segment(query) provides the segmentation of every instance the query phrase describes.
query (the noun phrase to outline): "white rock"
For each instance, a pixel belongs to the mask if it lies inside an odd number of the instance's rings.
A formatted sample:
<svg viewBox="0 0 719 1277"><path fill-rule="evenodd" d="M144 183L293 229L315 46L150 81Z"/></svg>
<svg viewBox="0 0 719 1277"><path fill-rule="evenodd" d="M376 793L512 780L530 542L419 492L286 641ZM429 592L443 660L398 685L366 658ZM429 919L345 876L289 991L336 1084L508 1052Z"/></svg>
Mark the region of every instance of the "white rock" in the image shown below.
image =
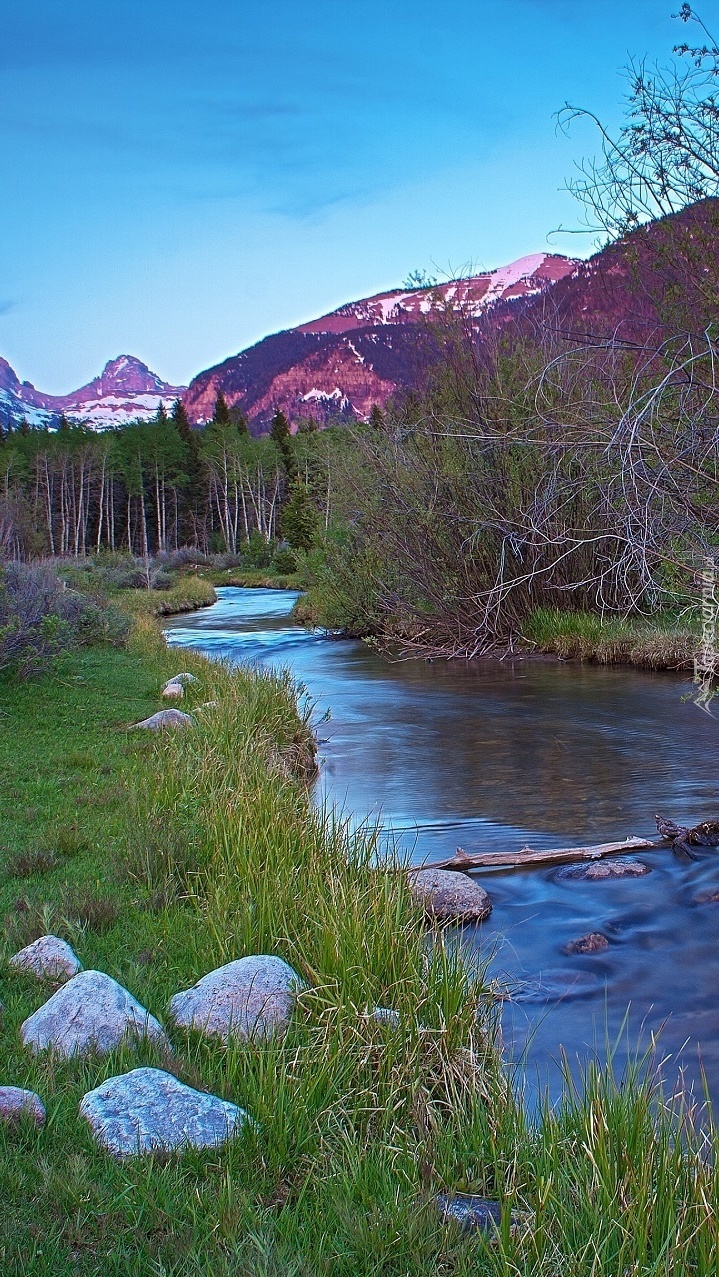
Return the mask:
<svg viewBox="0 0 719 1277"><path fill-rule="evenodd" d="M31 1116L40 1127L44 1124L46 1117L45 1109L38 1095L32 1091L12 1086L0 1086L0 1122L14 1122L26 1115Z"/></svg>
<svg viewBox="0 0 719 1277"><path fill-rule="evenodd" d="M487 892L464 872L428 868L411 872L409 876L410 889L417 900L424 905L426 913L433 919L445 922L460 922L481 921L489 915L492 909L492 902Z"/></svg>
<svg viewBox="0 0 719 1277"><path fill-rule="evenodd" d="M166 730L172 728L185 728L194 726L194 719L189 715L176 709L169 708L157 712L146 719L134 724L134 729L144 729L154 731Z"/></svg>
<svg viewBox="0 0 719 1277"><path fill-rule="evenodd" d="M194 1028L212 1036L251 1038L266 1038L286 1029L292 1012L296 992L304 986L299 974L280 957L268 955L252 955L229 963L207 974L192 988L174 995L170 1003L170 1014L178 1025Z"/></svg>
<svg viewBox="0 0 719 1277"><path fill-rule="evenodd" d="M164 699L182 699L184 696L184 689L181 683L174 682L173 683L169 683L163 688L162 695Z"/></svg>
<svg viewBox="0 0 719 1277"><path fill-rule="evenodd" d="M385 1023L395 1027L399 1026L400 1020L399 1012L395 1009L380 1006L376 1006L370 1013L372 1019L378 1023Z"/></svg>
<svg viewBox="0 0 719 1277"><path fill-rule="evenodd" d="M236 1133L250 1120L243 1109L217 1097L196 1091L162 1070L145 1067L111 1078L84 1096L80 1104L80 1112L87 1120L98 1142L116 1157L126 1157L161 1150L169 1151L191 1146L195 1148L216 1147Z"/></svg>
<svg viewBox="0 0 719 1277"><path fill-rule="evenodd" d="M25 970L31 971L40 978L61 981L68 980L82 970L82 965L69 944L61 938L51 935L46 935L37 939L10 958L10 965Z"/></svg>
<svg viewBox="0 0 719 1277"><path fill-rule="evenodd" d="M161 1025L132 996L123 986L106 974L98 971L84 971L77 974L21 1025L21 1040L36 1053L51 1048L64 1057L96 1051L104 1054L129 1039L147 1038L168 1049L169 1044Z"/></svg>
<svg viewBox="0 0 719 1277"><path fill-rule="evenodd" d="M168 680L164 686L163 692L172 686L177 685L183 687L200 682L193 674L186 672L181 672Z"/></svg>

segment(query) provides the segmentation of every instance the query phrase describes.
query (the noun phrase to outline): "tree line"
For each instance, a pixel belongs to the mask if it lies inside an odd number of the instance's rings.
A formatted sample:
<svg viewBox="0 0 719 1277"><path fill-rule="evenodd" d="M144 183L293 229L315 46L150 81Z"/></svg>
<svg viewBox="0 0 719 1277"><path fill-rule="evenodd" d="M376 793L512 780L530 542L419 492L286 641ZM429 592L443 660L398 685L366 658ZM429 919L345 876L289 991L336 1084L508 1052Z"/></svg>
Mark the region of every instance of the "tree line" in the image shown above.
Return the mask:
<svg viewBox="0 0 719 1277"><path fill-rule="evenodd" d="M283 412L276 412L269 437L252 438L245 418L218 396L212 421L200 431L192 428L181 400L176 401L169 416L161 404L155 418L102 432L61 419L57 429L33 428L26 422L0 431L0 549L5 557L82 556L102 550L123 550L143 558L189 545L203 552L224 551L235 554L250 541L270 544L283 538L298 549L308 549L320 527L329 523L332 486L330 475L331 431L321 437L312 418L302 422L295 437Z"/></svg>

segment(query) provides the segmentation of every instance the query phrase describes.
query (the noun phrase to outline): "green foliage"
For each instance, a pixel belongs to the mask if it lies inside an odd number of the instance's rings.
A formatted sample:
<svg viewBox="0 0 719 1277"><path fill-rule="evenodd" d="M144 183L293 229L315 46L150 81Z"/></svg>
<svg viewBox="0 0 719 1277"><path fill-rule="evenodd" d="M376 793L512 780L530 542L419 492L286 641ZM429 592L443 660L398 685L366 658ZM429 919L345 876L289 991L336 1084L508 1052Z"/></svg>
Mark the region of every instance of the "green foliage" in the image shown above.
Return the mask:
<svg viewBox="0 0 719 1277"><path fill-rule="evenodd" d="M293 548L304 551L311 550L317 539L319 528L319 516L305 485L297 478L292 485L289 498L283 509L281 519L281 529L283 534Z"/></svg>

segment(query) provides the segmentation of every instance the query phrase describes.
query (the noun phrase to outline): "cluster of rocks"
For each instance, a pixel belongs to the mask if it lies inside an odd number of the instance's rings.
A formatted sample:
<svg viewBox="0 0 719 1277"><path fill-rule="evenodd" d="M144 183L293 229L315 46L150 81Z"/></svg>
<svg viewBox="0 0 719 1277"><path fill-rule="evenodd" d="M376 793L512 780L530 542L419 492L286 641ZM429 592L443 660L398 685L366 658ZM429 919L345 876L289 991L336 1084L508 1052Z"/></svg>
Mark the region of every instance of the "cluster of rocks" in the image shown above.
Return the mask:
<svg viewBox="0 0 719 1277"><path fill-rule="evenodd" d="M195 721L191 714L172 708L166 708L133 725L133 730L142 729L156 732L172 729L184 729L194 726ZM164 685L161 693L164 700L170 701L183 699L186 687L199 682L197 678L189 672L185 671L173 676Z"/></svg>
<svg viewBox="0 0 719 1277"><path fill-rule="evenodd" d="M24 1021L20 1030L23 1043L36 1054L49 1049L62 1058L105 1054L124 1044L149 1041L169 1058L172 1048L162 1025L124 987L106 973L84 969L69 945L56 936L43 936L10 959L13 966L60 985L44 1004ZM160 1150L172 1151L186 1146L213 1147L225 1142L251 1120L243 1109L221 1098L194 1090L163 1069L144 1067L110 1078L84 1096L79 1107L99 1143L117 1158ZM175 1024L227 1042L231 1039L265 1040L288 1029L297 993L305 986L297 972L282 959L273 955L251 955L227 964L201 978L192 988L177 993L170 1001L169 1016ZM10 1122L28 1115L41 1126L46 1112L38 1094L13 1086L0 1087L0 1120Z"/></svg>

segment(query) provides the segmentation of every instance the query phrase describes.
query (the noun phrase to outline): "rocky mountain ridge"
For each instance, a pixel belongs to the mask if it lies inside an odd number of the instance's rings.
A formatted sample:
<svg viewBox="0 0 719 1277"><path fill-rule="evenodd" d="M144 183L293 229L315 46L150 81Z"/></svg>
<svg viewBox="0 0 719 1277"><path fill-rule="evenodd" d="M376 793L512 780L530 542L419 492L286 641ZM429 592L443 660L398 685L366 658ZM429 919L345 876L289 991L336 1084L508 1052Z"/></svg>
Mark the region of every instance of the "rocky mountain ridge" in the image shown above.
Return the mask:
<svg viewBox="0 0 719 1277"><path fill-rule="evenodd" d="M182 396L186 388L167 384L135 356L121 355L107 363L99 376L77 390L63 396L44 394L27 381L21 382L7 361L0 357L0 423L16 426L24 419L34 426L54 426L62 415L73 421L83 421L97 429L127 424L134 419L152 417L162 401L168 411L177 398Z"/></svg>

